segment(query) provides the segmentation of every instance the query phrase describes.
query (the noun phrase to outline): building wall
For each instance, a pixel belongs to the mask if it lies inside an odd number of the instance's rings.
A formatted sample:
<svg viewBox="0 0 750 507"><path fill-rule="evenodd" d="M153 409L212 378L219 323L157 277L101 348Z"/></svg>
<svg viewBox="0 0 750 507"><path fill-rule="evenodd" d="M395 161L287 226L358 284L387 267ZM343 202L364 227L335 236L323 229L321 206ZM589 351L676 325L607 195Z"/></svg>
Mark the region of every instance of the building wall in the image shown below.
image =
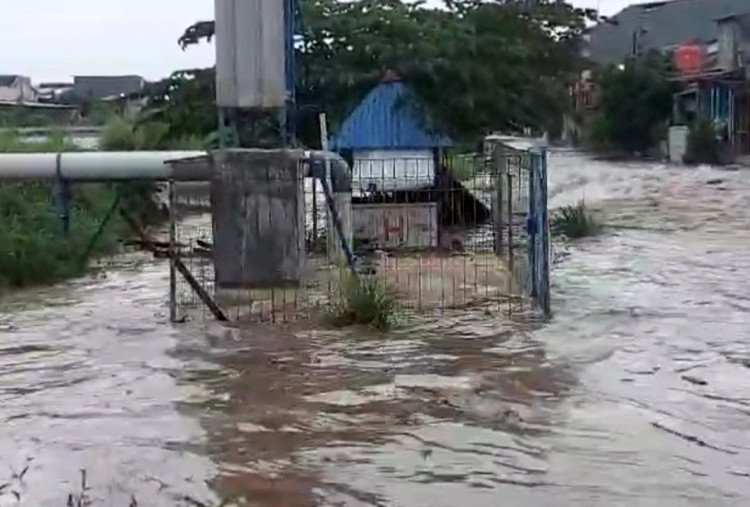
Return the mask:
<svg viewBox="0 0 750 507"><path fill-rule="evenodd" d="M145 84L145 80L139 76L76 76L74 79L73 93L80 98L97 100L112 96L127 95L140 92L143 88Z"/></svg>
<svg viewBox="0 0 750 507"><path fill-rule="evenodd" d="M717 67L721 69L730 70L736 69L740 63L738 59L740 47L739 45L740 39L740 25L736 19L729 19L719 23Z"/></svg>
<svg viewBox="0 0 750 507"><path fill-rule="evenodd" d="M367 241L371 244L375 244L380 248L435 248L438 244L438 203L432 203L352 204L353 234L359 241Z"/></svg>
<svg viewBox="0 0 750 507"><path fill-rule="evenodd" d="M697 39L705 43L717 39L718 29L715 20L748 10L748 0L686 0L645 3L630 1L631 5L610 18L613 22L599 23L591 30L589 48L590 54L594 61L601 64L617 64L632 55L633 45L633 35L643 30L639 40L640 49L644 53L651 49L658 49L677 46L687 41Z"/></svg>
<svg viewBox="0 0 750 507"><path fill-rule="evenodd" d="M352 217L354 237L360 240L374 241L380 248L432 248L437 246L438 228L437 203L388 204L353 204L352 209ZM370 190L385 191L419 189L433 186L435 182L435 166L434 151L430 149L401 150L360 150L353 153L353 163L352 184L354 194Z"/></svg>
<svg viewBox="0 0 750 507"><path fill-rule="evenodd" d="M21 102L34 102L37 98L36 92L32 85L30 78L21 76L19 76L11 86L0 87L0 100L4 101Z"/></svg>
<svg viewBox="0 0 750 507"><path fill-rule="evenodd" d="M17 102L21 100L21 95L20 90L13 86L14 87L0 87L0 101L6 101Z"/></svg>
<svg viewBox="0 0 750 507"><path fill-rule="evenodd" d="M434 184L435 176L434 154L433 150L361 150L353 153L353 170L352 179L354 191L381 190L403 190L417 188L423 188Z"/></svg>
<svg viewBox="0 0 750 507"><path fill-rule="evenodd" d="M675 164L682 164L684 156L687 150L688 127L684 126L673 126L669 128L668 141L668 149L670 161Z"/></svg>
<svg viewBox="0 0 750 507"><path fill-rule="evenodd" d="M750 63L750 13L744 15L740 15L725 19L718 22L719 32L719 67L726 69L733 69Z"/></svg>

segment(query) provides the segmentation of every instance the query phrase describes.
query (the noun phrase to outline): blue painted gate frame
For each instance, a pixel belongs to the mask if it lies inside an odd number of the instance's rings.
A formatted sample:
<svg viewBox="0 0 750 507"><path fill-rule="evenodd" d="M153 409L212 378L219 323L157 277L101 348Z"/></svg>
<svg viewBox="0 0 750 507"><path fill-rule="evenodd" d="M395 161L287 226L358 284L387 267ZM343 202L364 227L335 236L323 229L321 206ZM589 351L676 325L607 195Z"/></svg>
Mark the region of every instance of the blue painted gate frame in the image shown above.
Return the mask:
<svg viewBox="0 0 750 507"><path fill-rule="evenodd" d="M527 289L535 306L543 312L545 316L551 316L550 289L550 253L547 181L547 153L545 148L535 148L530 151L529 204L526 226L529 239L528 244L528 269Z"/></svg>

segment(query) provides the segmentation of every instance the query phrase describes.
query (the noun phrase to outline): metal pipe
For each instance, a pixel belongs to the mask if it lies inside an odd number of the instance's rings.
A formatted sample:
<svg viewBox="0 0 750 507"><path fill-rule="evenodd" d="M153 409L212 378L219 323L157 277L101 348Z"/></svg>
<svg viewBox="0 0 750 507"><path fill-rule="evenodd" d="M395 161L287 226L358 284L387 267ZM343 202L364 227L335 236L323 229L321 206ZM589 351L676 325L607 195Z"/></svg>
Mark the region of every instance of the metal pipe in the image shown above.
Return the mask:
<svg viewBox="0 0 750 507"><path fill-rule="evenodd" d="M307 161L310 167L307 176L319 179L326 180L328 171L326 165L330 166L330 179L333 193L350 192L352 188L352 171L345 159L335 152L314 150L304 152L303 159Z"/></svg>
<svg viewBox="0 0 750 507"><path fill-rule="evenodd" d="M167 161L206 155L204 151L135 151L133 152L75 152L53 153L12 153L0 154L0 180L52 180L61 179L69 181L158 180L170 180L173 176L172 166ZM210 175L197 172L176 174L182 181L199 181L208 179Z"/></svg>
<svg viewBox="0 0 750 507"><path fill-rule="evenodd" d="M177 323L177 282L176 278L177 274L176 262L178 254L177 239L177 223L175 181L170 180L168 186L169 231L169 284L170 288L169 299L169 318L171 323Z"/></svg>
<svg viewBox="0 0 750 507"><path fill-rule="evenodd" d="M145 180L206 181L210 179L210 171L207 164L196 164L195 170L182 170L175 172L169 161L203 157L208 155L204 151L134 151L132 152L77 152L49 153L8 153L0 154L0 180L48 180L87 181ZM348 163L336 153L315 150L311 151L294 150L300 159L309 163L308 176L320 178L325 170L325 163L330 161L332 189L334 193L350 191L352 176Z"/></svg>

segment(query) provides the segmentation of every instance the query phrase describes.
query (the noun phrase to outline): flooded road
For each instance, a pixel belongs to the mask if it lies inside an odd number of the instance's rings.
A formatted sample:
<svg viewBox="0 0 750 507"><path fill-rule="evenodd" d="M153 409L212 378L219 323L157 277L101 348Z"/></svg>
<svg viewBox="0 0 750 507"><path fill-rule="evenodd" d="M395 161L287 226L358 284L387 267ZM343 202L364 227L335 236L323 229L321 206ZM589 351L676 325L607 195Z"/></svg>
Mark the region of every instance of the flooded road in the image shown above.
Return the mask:
<svg viewBox="0 0 750 507"><path fill-rule="evenodd" d="M413 321L390 337L314 331L291 325L240 330L194 324L171 327L166 322L167 267L155 261L128 259L106 273L60 287L18 295L2 307L0 327L0 505L65 506L70 494L86 496L92 505L425 506L624 506L743 505L750 500L750 285L746 282L750 267L750 172L673 168L652 164L605 164L563 152L550 157L550 185L554 207L584 199L610 227L603 236L556 248L553 297L555 318L546 325L466 313L433 322Z"/></svg>

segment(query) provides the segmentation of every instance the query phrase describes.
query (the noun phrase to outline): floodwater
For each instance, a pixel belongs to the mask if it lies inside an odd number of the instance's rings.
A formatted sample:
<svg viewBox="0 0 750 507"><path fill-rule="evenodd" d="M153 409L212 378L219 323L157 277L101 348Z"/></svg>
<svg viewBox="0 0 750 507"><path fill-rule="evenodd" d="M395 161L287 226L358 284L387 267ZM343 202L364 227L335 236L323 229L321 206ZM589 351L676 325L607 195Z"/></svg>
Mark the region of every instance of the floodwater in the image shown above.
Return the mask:
<svg viewBox="0 0 750 507"><path fill-rule="evenodd" d="M308 331L291 325L240 330L188 323L173 328L166 323L167 270L163 264L144 258L119 259L104 272L55 288L19 294L3 304L0 329L0 505L65 506L70 494L75 505L150 506L186 505L329 506L733 506L750 504L750 254L750 172L594 162L567 151L550 157L550 185L553 206L585 200L610 227L603 236L555 248L554 319L547 325L467 313L433 322L414 322L390 337Z"/></svg>

